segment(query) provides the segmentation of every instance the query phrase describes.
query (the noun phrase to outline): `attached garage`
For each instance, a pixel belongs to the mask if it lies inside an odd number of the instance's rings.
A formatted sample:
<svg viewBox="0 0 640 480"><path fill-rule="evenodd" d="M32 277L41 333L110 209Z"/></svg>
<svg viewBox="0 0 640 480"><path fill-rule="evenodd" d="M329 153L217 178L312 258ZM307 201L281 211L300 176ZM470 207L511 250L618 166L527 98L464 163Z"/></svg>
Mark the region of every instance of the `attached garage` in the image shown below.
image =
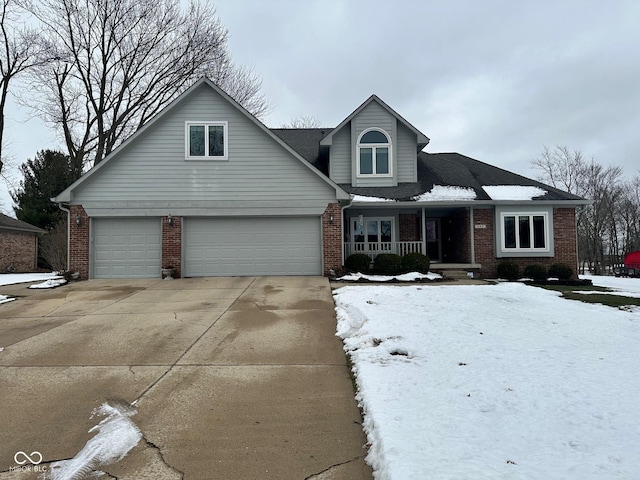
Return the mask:
<svg viewBox="0 0 640 480"><path fill-rule="evenodd" d="M216 276L305 275L322 275L321 226L320 217L312 217L256 217L216 218L185 218L183 228L183 275L189 277Z"/></svg>
<svg viewBox="0 0 640 480"><path fill-rule="evenodd" d="M93 231L93 277L98 279L115 278L159 278L161 266L161 229L160 218L95 218L92 225Z"/></svg>

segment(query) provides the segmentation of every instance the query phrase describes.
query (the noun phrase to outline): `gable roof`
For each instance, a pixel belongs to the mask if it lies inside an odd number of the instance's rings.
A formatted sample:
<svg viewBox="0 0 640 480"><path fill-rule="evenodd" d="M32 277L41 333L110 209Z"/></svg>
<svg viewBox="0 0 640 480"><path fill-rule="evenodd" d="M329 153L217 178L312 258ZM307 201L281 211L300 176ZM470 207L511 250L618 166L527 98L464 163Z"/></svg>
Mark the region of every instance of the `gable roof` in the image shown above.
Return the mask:
<svg viewBox="0 0 640 480"><path fill-rule="evenodd" d="M4 214L0 213L0 230L6 230L26 232L37 233L46 233L45 230L30 224L14 218L8 216Z"/></svg>
<svg viewBox="0 0 640 480"><path fill-rule="evenodd" d="M417 157L418 182L403 183L390 187L354 187L350 184L339 184L342 189L353 195L384 198L399 201L417 201L413 198L430 191L436 186L450 186L471 189L476 193L476 199L469 202L494 202L483 187L493 186L536 187L548 192L543 196L534 198L533 201L561 201L576 204L590 203L583 198L555 188L537 181L458 153L436 153L418 152ZM301 156L324 174L328 176L328 155L322 155L322 140L327 138L329 129L274 129L273 131L292 147L298 150Z"/></svg>
<svg viewBox="0 0 640 480"><path fill-rule="evenodd" d="M333 135L340 130L372 102L376 102L386 110L411 131L417 135L417 145L422 149L429 143L430 139L416 128L402 116L383 101L375 94L372 95L327 135L321 140L320 144L326 146L332 145Z"/></svg>
<svg viewBox="0 0 640 480"><path fill-rule="evenodd" d="M281 146L297 160L319 178L336 190L336 199L348 199L349 195L334 182L317 170L296 151L278 136L213 82L206 77L202 77L161 111L115 149L101 162L90 170L62 192L51 200L57 203L66 203L71 201L73 191L77 189L105 168L125 151L130 145L136 141L162 119L179 106L195 91L204 84L220 95L268 136Z"/></svg>

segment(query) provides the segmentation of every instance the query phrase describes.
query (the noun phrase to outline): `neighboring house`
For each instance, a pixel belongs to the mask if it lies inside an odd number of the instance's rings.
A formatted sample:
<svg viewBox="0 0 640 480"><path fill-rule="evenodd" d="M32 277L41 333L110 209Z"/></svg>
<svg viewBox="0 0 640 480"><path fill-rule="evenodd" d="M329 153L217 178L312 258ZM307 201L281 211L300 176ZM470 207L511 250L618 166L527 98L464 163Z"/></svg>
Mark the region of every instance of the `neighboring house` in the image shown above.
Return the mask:
<svg viewBox="0 0 640 480"><path fill-rule="evenodd" d="M0 273L19 272L33 272L37 267L38 237L46 231L27 223L0 213Z"/></svg>
<svg viewBox="0 0 640 480"><path fill-rule="evenodd" d="M348 254L362 252L367 254L421 252L429 254L435 270L460 269L495 277L497 263L508 258L523 264L564 262L577 267L575 207L588 203L583 199L456 153L432 154L421 152L430 140L375 95L368 99L334 129L269 129L207 79L201 79L95 167L53 200L70 211L70 267L86 278L159 277L161 267L175 267L177 276L289 275L322 275L340 267Z"/></svg>

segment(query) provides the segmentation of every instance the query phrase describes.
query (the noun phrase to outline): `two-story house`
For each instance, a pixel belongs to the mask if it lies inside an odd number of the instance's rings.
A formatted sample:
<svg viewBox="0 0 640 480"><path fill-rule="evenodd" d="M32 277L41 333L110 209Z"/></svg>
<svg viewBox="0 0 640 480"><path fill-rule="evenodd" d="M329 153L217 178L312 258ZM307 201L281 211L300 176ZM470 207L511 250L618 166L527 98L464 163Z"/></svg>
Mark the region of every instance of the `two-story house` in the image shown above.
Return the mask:
<svg viewBox="0 0 640 480"><path fill-rule="evenodd" d="M495 276L497 263L508 258L523 264L536 262L577 264L575 208L586 203L584 199L456 153L435 154L422 152L430 140L374 94L333 129L269 129L211 82L202 78L114 151L109 156L53 200L70 213L70 268L79 271L84 278L159 277L161 267L175 267L178 276L321 275L340 267L349 254L359 252L368 254L421 252L429 255L436 270L463 269L488 277Z"/></svg>

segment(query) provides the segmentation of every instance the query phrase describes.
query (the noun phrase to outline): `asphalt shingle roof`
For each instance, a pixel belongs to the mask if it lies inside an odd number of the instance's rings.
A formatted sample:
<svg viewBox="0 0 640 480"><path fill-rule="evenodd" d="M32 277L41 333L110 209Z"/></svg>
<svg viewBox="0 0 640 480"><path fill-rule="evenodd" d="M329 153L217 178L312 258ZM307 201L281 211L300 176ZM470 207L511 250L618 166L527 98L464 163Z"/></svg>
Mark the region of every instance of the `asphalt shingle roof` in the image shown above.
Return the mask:
<svg viewBox="0 0 640 480"><path fill-rule="evenodd" d="M24 231L36 233L45 233L45 230L39 228L30 224L14 218L8 216L4 214L0 213L0 230L5 230Z"/></svg>
<svg viewBox="0 0 640 480"><path fill-rule="evenodd" d="M341 188L352 194L408 201L422 193L430 191L436 185L472 188L476 193L477 200L491 200L482 187L491 185L522 186L535 186L547 191L546 195L538 199L543 200L557 200L561 201L582 200L582 198L534 180L458 153L433 153L419 152L417 156L418 182L404 183L394 187L354 187L349 184L340 184ZM277 135L303 158L328 177L328 154L320 149L319 141L333 130L330 128L316 128L312 129L271 129Z"/></svg>

